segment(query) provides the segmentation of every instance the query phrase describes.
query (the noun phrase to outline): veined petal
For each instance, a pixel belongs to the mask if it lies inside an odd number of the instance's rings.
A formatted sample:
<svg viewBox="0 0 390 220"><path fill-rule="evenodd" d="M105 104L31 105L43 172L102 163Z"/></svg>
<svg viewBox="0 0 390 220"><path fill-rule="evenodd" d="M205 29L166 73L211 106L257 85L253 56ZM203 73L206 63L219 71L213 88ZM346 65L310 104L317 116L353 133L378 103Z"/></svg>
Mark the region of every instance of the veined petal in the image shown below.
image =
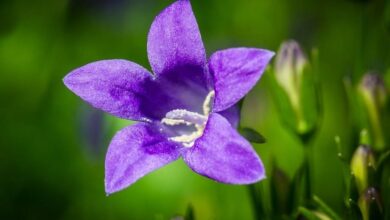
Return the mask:
<svg viewBox="0 0 390 220"><path fill-rule="evenodd" d="M149 61L154 72L158 75L174 70L178 67L189 66L200 68L203 70L206 64L206 54L196 20L193 13L189 0L179 0L174 3L165 9L157 16L152 24L149 32L147 48ZM201 71L195 74L203 74L203 71ZM181 73L186 75L186 72Z"/></svg>
<svg viewBox="0 0 390 220"><path fill-rule="evenodd" d="M236 130L232 128L228 121L223 117L216 113L210 114L210 116L202 137L199 138L195 143L193 147L183 151L183 159L194 171L202 175L220 182L232 184L248 184L253 183L265 178L265 172L264 167L260 159L248 141L238 134Z"/></svg>
<svg viewBox="0 0 390 220"><path fill-rule="evenodd" d="M105 167L105 188L107 193L110 194L123 189L129 186L145 175L179 158L179 153L177 144L173 142L168 141L166 137L159 132L157 127L154 127L154 125L140 122L140 123L127 127L117 133L111 142L106 156Z"/></svg>
<svg viewBox="0 0 390 220"><path fill-rule="evenodd" d="M144 83L152 80L152 75L144 68L130 61L117 59L115 60L106 60L94 62L81 67L73 71L66 76L63 81L66 86L77 95L95 107L101 109L118 117L135 120L144 120L148 118L141 109L143 95L138 95L144 92Z"/></svg>
<svg viewBox="0 0 390 220"><path fill-rule="evenodd" d="M215 94L214 111L218 112L226 109L233 105L246 95L254 86L260 78L266 67L266 66L273 56L273 52L267 50L252 48L232 48L215 52L210 58L209 63L209 69L213 77Z"/></svg>
<svg viewBox="0 0 390 220"><path fill-rule="evenodd" d="M236 105L234 105L223 111L219 112L219 114L226 118L230 123L233 128L237 128L239 124L240 120L240 110L238 106Z"/></svg>
<svg viewBox="0 0 390 220"><path fill-rule="evenodd" d="M165 114L173 109L187 109L198 112L202 112L202 103L207 91L203 89L199 89L193 81L187 80L187 78L161 77L157 79L152 76L146 69L132 62L125 60L104 60L88 64L77 69L68 74L64 79L65 85L77 95L95 107L103 110L118 117L133 120L143 121L154 120L159 120L165 116Z"/></svg>

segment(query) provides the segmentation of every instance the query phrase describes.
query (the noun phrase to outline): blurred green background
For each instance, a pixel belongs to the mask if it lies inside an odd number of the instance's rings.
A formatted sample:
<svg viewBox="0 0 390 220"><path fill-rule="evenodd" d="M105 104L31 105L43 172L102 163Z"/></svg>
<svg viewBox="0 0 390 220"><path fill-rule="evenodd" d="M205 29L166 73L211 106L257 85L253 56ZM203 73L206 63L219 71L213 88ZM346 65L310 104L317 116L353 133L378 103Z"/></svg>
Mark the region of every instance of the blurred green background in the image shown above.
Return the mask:
<svg viewBox="0 0 390 220"><path fill-rule="evenodd" d="M131 123L113 117L93 109L63 86L62 79L72 69L96 60L116 58L124 58L138 63L150 69L147 59L146 48L147 33L154 18L161 10L173 2L166 0L9 0L1 0L0 5L0 113L0 219L168 219L177 214L184 214L187 205L192 203L197 219L253 219L253 212L247 187L220 184L195 174L180 160L145 177L129 188L108 197L104 194L104 155L110 140L117 130ZM211 0L207 1L191 0L208 54L220 49L239 46L261 47L276 51L282 41L292 38L300 42L307 53L313 48L319 48L320 80L322 84L325 110L323 123L314 145L314 191L337 211L342 211L342 182L341 169L333 139L335 135L340 135L345 145L353 143L353 133L342 78L349 74L355 83L366 70L376 70L383 73L390 67L390 2L385 0L362 1L342 0L317 1L313 0ZM302 148L297 140L282 127L268 89L267 79L263 79L250 94L244 104L242 115L243 125L255 128L267 138L268 143L254 146L269 169L271 158L291 177L302 161ZM269 179L261 184L269 185Z"/></svg>

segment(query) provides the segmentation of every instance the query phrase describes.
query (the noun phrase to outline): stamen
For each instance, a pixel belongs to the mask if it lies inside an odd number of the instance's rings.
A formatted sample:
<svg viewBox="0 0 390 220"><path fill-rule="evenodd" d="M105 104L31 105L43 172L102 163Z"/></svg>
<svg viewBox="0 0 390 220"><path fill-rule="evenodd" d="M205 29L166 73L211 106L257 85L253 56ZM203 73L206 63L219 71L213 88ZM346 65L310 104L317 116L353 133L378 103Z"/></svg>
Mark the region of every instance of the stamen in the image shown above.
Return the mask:
<svg viewBox="0 0 390 220"><path fill-rule="evenodd" d="M184 124L190 126L188 125L192 125L192 123L184 120L182 119L175 119L167 118L163 118L161 122L164 124L169 125L179 125Z"/></svg>
<svg viewBox="0 0 390 220"><path fill-rule="evenodd" d="M189 122L193 124L204 124L208 118L205 116L195 112L191 112L184 109L176 109L171 111L166 114L165 118L172 119L181 119L185 121Z"/></svg>
<svg viewBox="0 0 390 220"><path fill-rule="evenodd" d="M210 91L206 97L204 102L203 105L203 111L204 115L208 116L211 110L212 105L214 100L215 92L213 89L212 91Z"/></svg>
<svg viewBox="0 0 390 220"><path fill-rule="evenodd" d="M177 136L170 137L169 140L182 143L183 147L193 147L195 140L202 136L208 117L209 113L210 114L215 93L214 91L210 91L206 97L203 103L203 115L196 112L192 112L184 109L175 109L166 113L165 117L161 121L161 123L166 125L173 126L179 125L194 126L196 130L194 131L182 133L184 132L175 131L181 134Z"/></svg>
<svg viewBox="0 0 390 220"><path fill-rule="evenodd" d="M171 140L177 142L181 142L186 147L192 147L196 139L203 135L203 128L202 130L198 130L194 132L187 135L182 135L169 138Z"/></svg>

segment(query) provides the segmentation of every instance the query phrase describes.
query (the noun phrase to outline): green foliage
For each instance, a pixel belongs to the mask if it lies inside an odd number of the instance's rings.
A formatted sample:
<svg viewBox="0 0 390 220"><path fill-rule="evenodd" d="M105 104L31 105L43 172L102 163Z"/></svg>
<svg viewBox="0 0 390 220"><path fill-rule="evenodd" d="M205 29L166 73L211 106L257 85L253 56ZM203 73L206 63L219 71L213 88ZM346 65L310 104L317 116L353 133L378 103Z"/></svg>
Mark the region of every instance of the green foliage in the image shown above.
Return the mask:
<svg viewBox="0 0 390 220"><path fill-rule="evenodd" d="M257 149L266 167L267 179L248 188L216 183L189 172L180 160L144 178L123 192L107 197L104 193L104 154L111 138L117 130L131 124L104 114L102 136L96 154L92 155L82 131L83 115L84 103L64 87L61 79L72 69L96 60L118 58L132 60L150 69L146 54L146 41L149 26L158 12L172 1L133 0L129 1L45 0L37 1L15 0L0 2L0 98L2 102L0 109L1 136L0 143L0 219L168 219L176 213L188 213L186 204L192 204L196 219L288 219L299 213L307 219L319 219L317 211L330 217L337 215L344 219L362 219L358 200L362 195L358 193L355 176L350 175L351 156L359 145L359 134L362 129L371 129L364 105L357 89L363 74L369 70L375 70L384 75L388 95L390 84L390 1L368 1L361 3L346 0L314 1L307 0L299 1L241 1L229 0L191 1L209 54L219 49L238 46L259 47L276 51L282 41L292 38L300 42L307 52L312 48L318 48L308 57L310 64L300 92L305 100L316 100L302 102L302 118L298 119L289 97L273 76L273 68L269 69L246 100L242 117L242 127L250 128L248 139L255 143L264 143ZM368 185L377 188L383 203L383 219L390 219L389 150L390 104L380 114L386 144L381 152L375 152L377 170ZM319 196L326 206L315 203L313 199L306 203L303 198L305 187L305 169L301 141L312 144L311 182L314 194ZM331 139L338 134L342 140L339 152ZM275 162L284 174L278 177L273 166ZM321 93L312 91L316 82L321 84ZM298 129L299 120L304 120L304 129ZM346 92L342 82L346 75L350 78L346 82ZM370 213L379 213L372 206ZM271 102L279 106L276 111ZM341 153L340 162L336 153Z"/></svg>
<svg viewBox="0 0 390 220"><path fill-rule="evenodd" d="M195 220L195 214L193 206L191 204L189 205L188 205L184 219L185 220Z"/></svg>
<svg viewBox="0 0 390 220"><path fill-rule="evenodd" d="M261 144L266 143L266 141L265 137L258 132L251 128L245 127L243 128L239 128L239 133L249 141L249 142Z"/></svg>

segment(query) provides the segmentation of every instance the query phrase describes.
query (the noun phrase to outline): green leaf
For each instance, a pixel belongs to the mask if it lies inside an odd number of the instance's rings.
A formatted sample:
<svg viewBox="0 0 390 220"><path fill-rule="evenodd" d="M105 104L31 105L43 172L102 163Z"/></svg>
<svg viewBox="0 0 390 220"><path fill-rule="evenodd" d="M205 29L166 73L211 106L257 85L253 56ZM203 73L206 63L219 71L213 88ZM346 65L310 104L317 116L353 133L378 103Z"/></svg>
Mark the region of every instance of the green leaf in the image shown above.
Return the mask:
<svg viewBox="0 0 390 220"><path fill-rule="evenodd" d="M268 219L268 216L267 216L265 204L262 202L265 201L263 195L261 182L256 184L251 184L247 186L249 191L250 197L252 201L253 210L255 215L255 219Z"/></svg>
<svg viewBox="0 0 390 220"><path fill-rule="evenodd" d="M298 123L306 125L300 128L299 133L302 134L310 133L317 129L319 124L322 108L322 97L319 80L315 79L319 77L315 74L319 74L314 70L317 68L312 65L307 65L304 69L301 77L300 84L300 112L301 110L300 117ZM313 57L318 57L318 52L315 56L316 52L314 49L313 53Z"/></svg>
<svg viewBox="0 0 390 220"><path fill-rule="evenodd" d="M390 158L390 150L388 151L387 151L382 154L381 155L379 158L377 165L378 169L380 168L382 164L386 164L384 162Z"/></svg>
<svg viewBox="0 0 390 220"><path fill-rule="evenodd" d="M266 143L266 141L265 137L253 129L252 128L244 127L239 129L239 133L243 136L249 141L255 143L260 143L258 144Z"/></svg>
<svg viewBox="0 0 390 220"><path fill-rule="evenodd" d="M310 210L303 207L299 207L298 209L298 213L303 216L308 220L321 220L317 215Z"/></svg>
<svg viewBox="0 0 390 220"><path fill-rule="evenodd" d="M333 220L341 220L341 217L334 211L323 201L317 196L315 195L314 194L313 199L314 201L322 211L329 215Z"/></svg>
<svg viewBox="0 0 390 220"><path fill-rule="evenodd" d="M292 207L289 207L295 209L299 206L299 205L303 203L303 187L302 187L304 183L303 184L305 173L305 164L302 164L297 171L294 176L290 187L289 194L289 203L290 203Z"/></svg>

